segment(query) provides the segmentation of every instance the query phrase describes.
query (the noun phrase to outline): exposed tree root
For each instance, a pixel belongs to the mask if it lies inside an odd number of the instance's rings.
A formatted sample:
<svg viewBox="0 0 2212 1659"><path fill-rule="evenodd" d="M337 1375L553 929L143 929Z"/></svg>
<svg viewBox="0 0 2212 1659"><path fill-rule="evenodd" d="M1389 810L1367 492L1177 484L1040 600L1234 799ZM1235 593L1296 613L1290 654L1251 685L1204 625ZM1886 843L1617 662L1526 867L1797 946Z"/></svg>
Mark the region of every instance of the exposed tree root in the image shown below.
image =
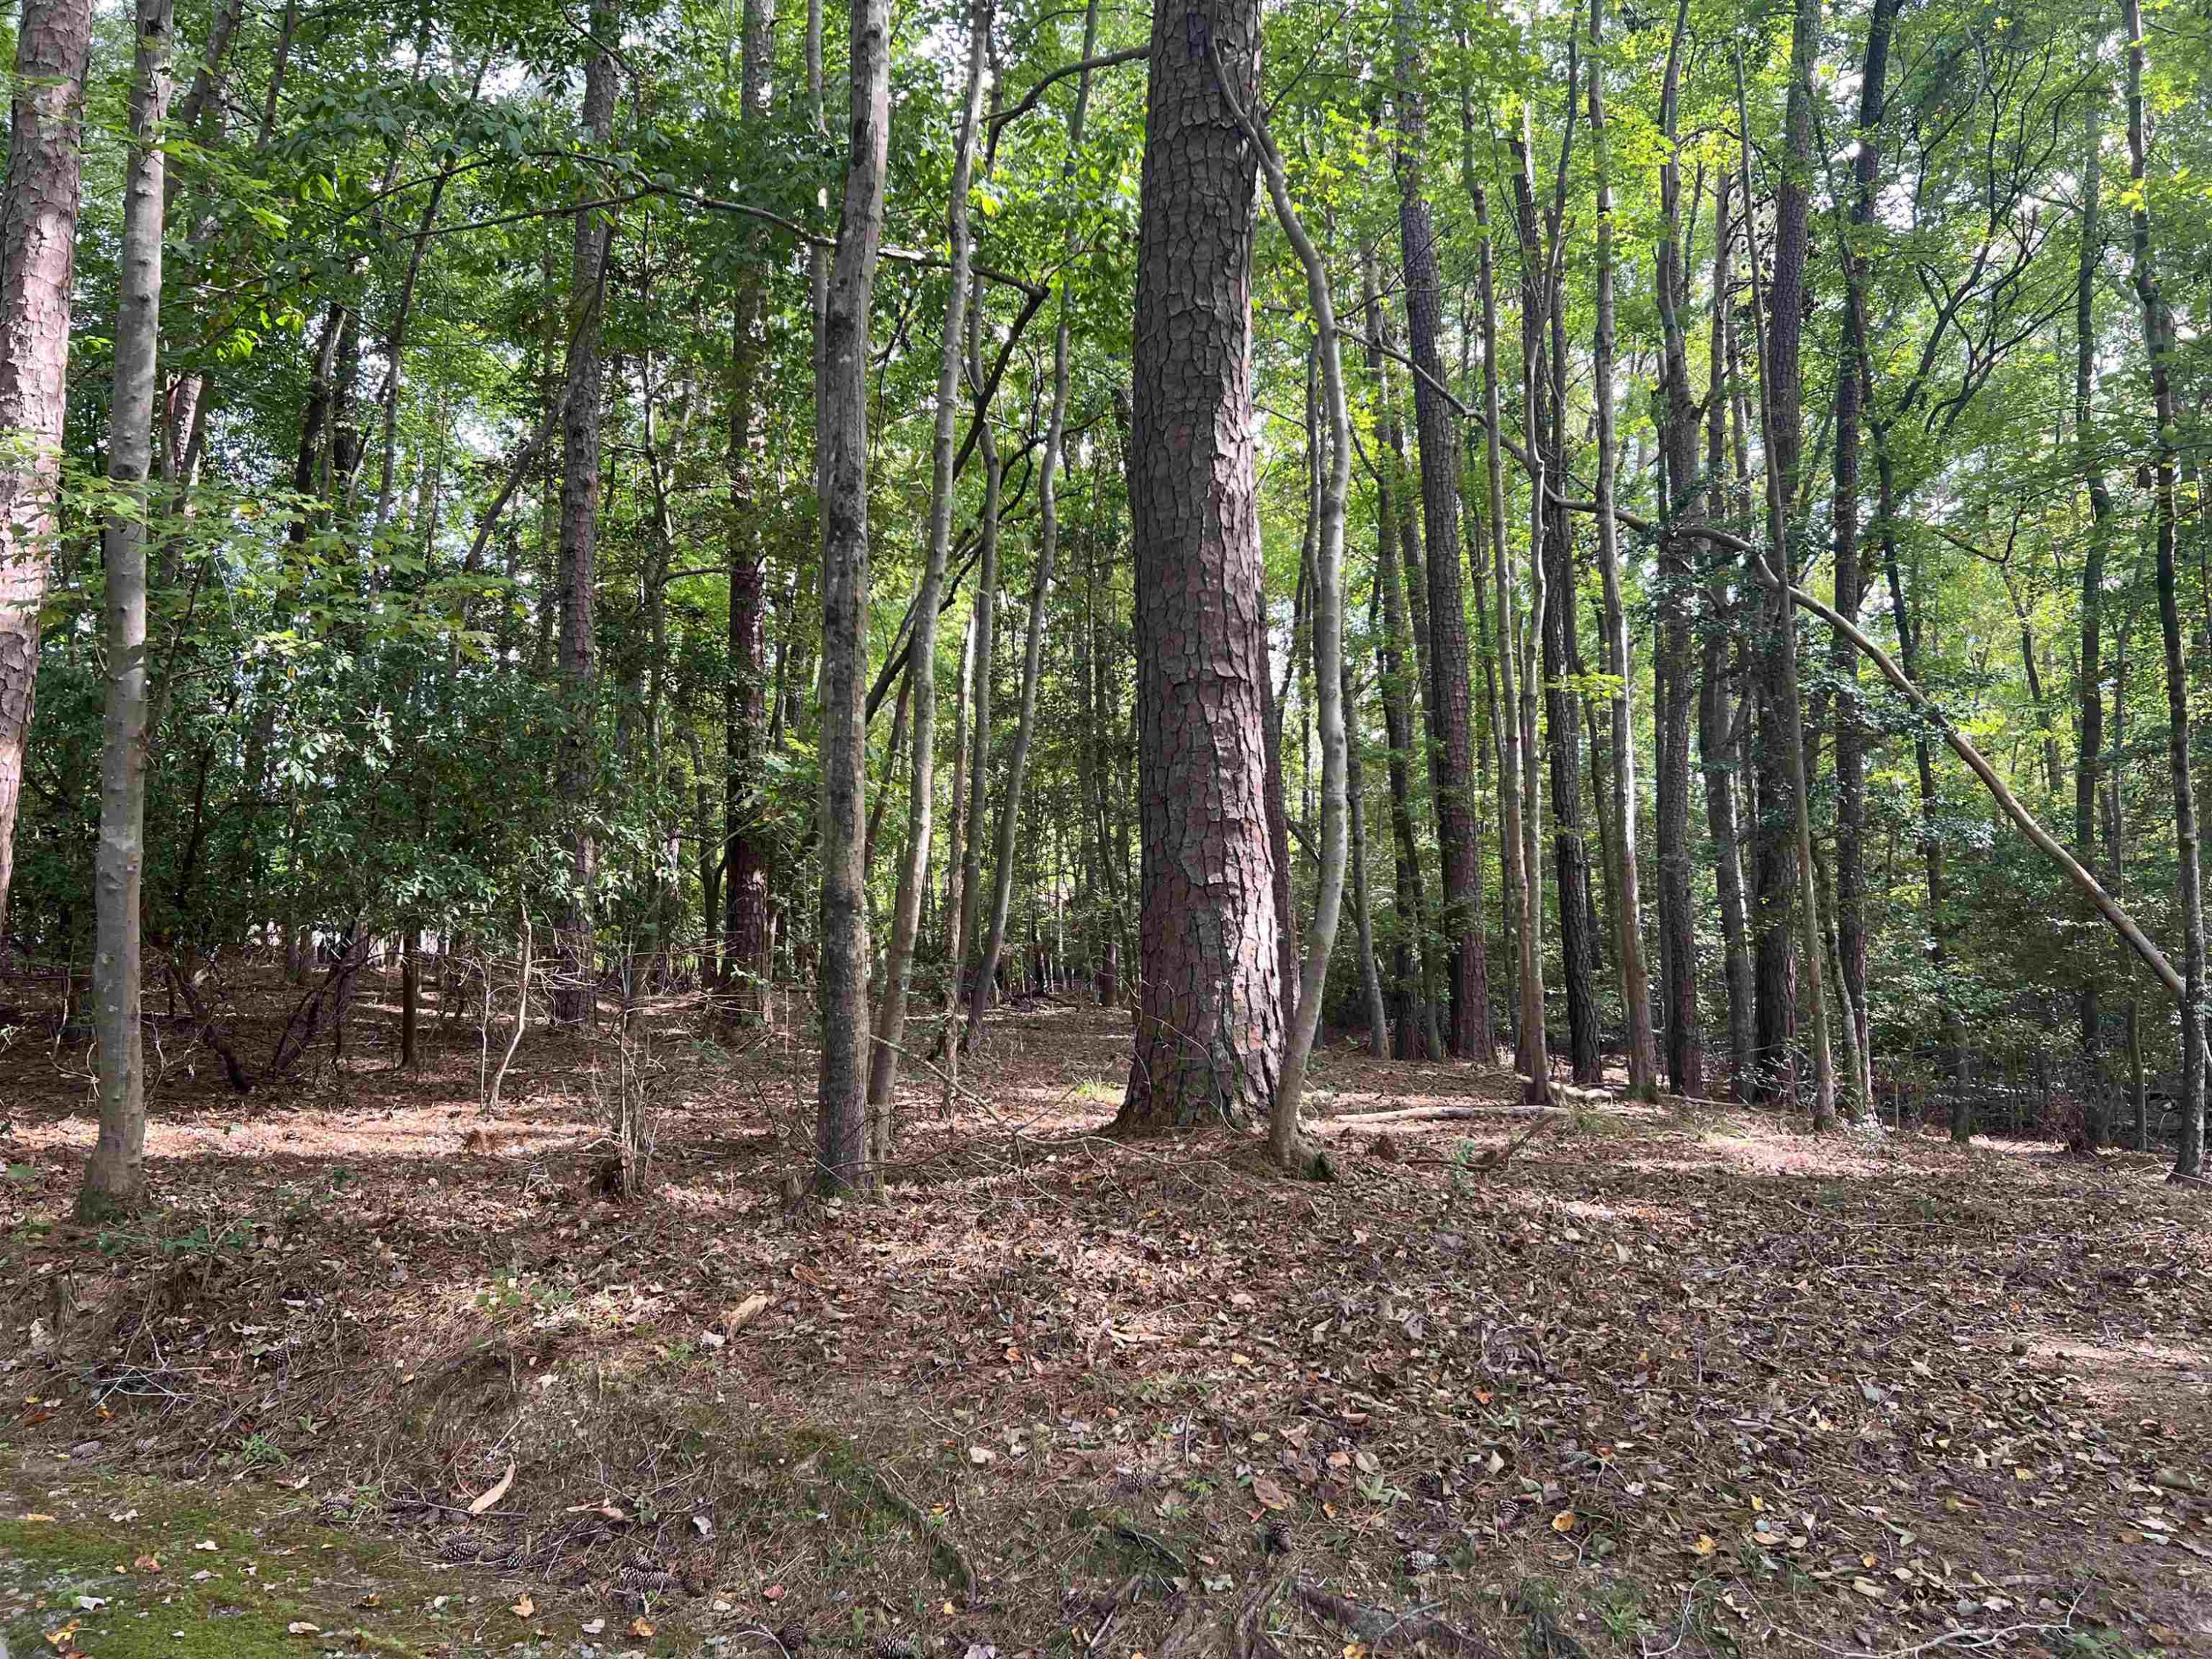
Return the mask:
<svg viewBox="0 0 2212 1659"><path fill-rule="evenodd" d="M1343 1629L1346 1633L1379 1650L1408 1650L1419 1647L1433 1654L1464 1656L1466 1659L1507 1659L1503 1651L1479 1637L1463 1632L1431 1615L1418 1612L1397 1613L1355 1602L1302 1580L1296 1586L1296 1595L1309 1611Z"/></svg>

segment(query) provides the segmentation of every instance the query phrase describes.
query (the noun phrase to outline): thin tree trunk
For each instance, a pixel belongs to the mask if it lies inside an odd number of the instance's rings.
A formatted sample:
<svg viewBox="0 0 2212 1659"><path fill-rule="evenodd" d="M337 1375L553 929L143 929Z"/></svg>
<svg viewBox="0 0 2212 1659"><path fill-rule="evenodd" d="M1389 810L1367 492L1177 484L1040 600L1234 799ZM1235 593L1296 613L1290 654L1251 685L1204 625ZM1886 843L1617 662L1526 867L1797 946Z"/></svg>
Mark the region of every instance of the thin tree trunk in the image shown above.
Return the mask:
<svg viewBox="0 0 2212 1659"><path fill-rule="evenodd" d="M1226 108L1228 92L1249 108L1258 85L1262 33L1258 0L1225 0L1214 9L1206 51L1194 50L1185 17L1164 7L1153 11L1138 255L1130 468L1135 550L1139 805L1143 819L1139 1010L1129 1085L1117 1122L1126 1132L1252 1121L1266 1115L1275 1096L1285 1032L1277 910L1265 815L1266 634L1250 380L1249 265L1254 229L1250 151Z"/></svg>
<svg viewBox="0 0 2212 1659"><path fill-rule="evenodd" d="M1759 322L1763 449L1766 455L1769 540L1781 582L1772 604L1773 640L1766 653L1771 723L1762 733L1765 755L1781 754L1775 782L1788 795L1796 843L1786 853L1770 835L1760 844L1762 924L1775 927L1786 914L1785 866L1794 862L1802 968L1812 1025L1810 1043L1816 1088L1810 1121L1816 1130L1832 1125L1834 1091L1824 987L1823 955L1811 862L1810 805L1802 732L1795 622L1788 598L1790 545L1786 504L1794 498L1801 445L1802 380L1799 362L1812 144L1811 82L1818 29L1819 0L1798 0L1794 26L1787 121L1790 160L1778 191L1771 289L1762 302L1757 260L1752 261L1755 324ZM1779 995L1787 981L1781 974L1761 969L1761 1000ZM1779 1007L1771 1027L1762 1019L1761 1042L1771 1042L1782 1029ZM1762 941L1762 952L1778 949L1786 960L1787 941ZM1739 130L1747 131L1739 64ZM1751 199L1747 150L1743 187L1747 207ZM1762 817L1769 802L1762 776Z"/></svg>
<svg viewBox="0 0 2212 1659"><path fill-rule="evenodd" d="M0 427L14 446L0 461L0 937L4 937L27 740L33 718L43 608L49 578L67 398L76 229L80 204L81 112L91 28L90 0L24 0L16 42L12 125L4 195L0 195Z"/></svg>
<svg viewBox="0 0 2212 1659"><path fill-rule="evenodd" d="M732 309L732 374L728 470L731 515L728 538L730 565L726 686L722 989L730 1012L742 1021L766 1016L771 841L764 818L767 750L766 576L760 525L765 492L759 479L765 460L759 452L766 360L764 251L757 241L736 284ZM769 118L773 16L766 0L744 0L740 45L740 118L749 129L759 131Z"/></svg>
<svg viewBox="0 0 2212 1659"><path fill-rule="evenodd" d="M597 656L593 611L594 565L599 512L602 364L599 338L611 221L588 209L574 215L570 305L576 323L569 343L565 380L560 522L560 666L563 719L559 756L558 796L568 817L573 891L563 945L562 980L556 1000L556 1018L576 1026L589 1023L594 1008L593 908L591 895L597 872L597 848L590 818L598 756L594 738ZM589 31L598 46L587 66L580 127L586 144L602 149L611 141L617 88L613 48L619 29L619 0L592 0Z"/></svg>
<svg viewBox="0 0 2212 1659"><path fill-rule="evenodd" d="M1395 864L1394 893L1398 918L1394 950L1394 987L1396 1000L1395 1057L1409 1060L1420 1054L1422 994L1417 951L1425 947L1422 878L1413 812L1413 719L1404 663L1407 629L1399 552L1395 416L1384 341L1385 312L1377 297L1373 246L1362 249L1362 276L1368 365L1377 386L1378 464L1376 472L1376 583L1382 599L1382 624L1376 647L1388 750L1388 775Z"/></svg>
<svg viewBox="0 0 2212 1659"><path fill-rule="evenodd" d="M121 502L104 526L106 682L100 837L95 857L96 945L94 965L100 1127L76 1209L88 1221L134 1208L144 1197L145 1083L142 1036L140 913L148 729L147 539L163 257L164 154L159 139L170 98L173 23L173 0L138 0L123 229L118 264L108 477Z"/></svg>
<svg viewBox="0 0 2212 1659"><path fill-rule="evenodd" d="M2104 580L2114 509L2094 427L2096 278L2103 252L2100 226L2102 98L2086 97L2081 178L2084 198L2080 233L2075 313L2075 440L2093 518L2080 580L2077 750L2075 774L2075 854L2085 867L2096 870L2096 824L2100 769L2103 763L2102 623ZM2077 997L2080 1037L2085 1063L2092 1074L2094 1105L2086 1128L2086 1150L2094 1150L2111 1136L2104 1090L2094 1085L2100 1074L2102 1018L2098 982L2100 967L2094 954L2086 960ZM2111 871L2117 886L2117 865Z"/></svg>
<svg viewBox="0 0 2212 1659"><path fill-rule="evenodd" d="M1654 281L1662 328L1660 449L1666 486L1662 496L1662 522L1668 531L1660 542L1659 639L1653 667L1659 696L1656 767L1658 911L1669 1087L1680 1097L1702 1097L1705 1086L1689 822L1693 576L1686 526L1701 521L1709 509L1711 481L1698 469L1698 413L1691 389L1682 307L1688 299L1687 253L1683 228L1677 135L1680 62L1686 40L1687 0L1680 0L1662 85L1661 126L1667 147L1661 171L1662 221Z"/></svg>
<svg viewBox="0 0 2212 1659"><path fill-rule="evenodd" d="M1596 317L1594 368L1597 453L1598 550L1609 652L1616 677L1611 697L1612 786L1616 834L1618 959L1626 1022L1628 1091L1631 1098L1656 1101L1658 1089L1653 1048L1650 991L1641 935L1636 754L1632 722L1629 647L1615 517L1616 465L1614 418L1615 316L1609 142L1604 108L1601 39L1603 0L1589 0L1590 59L1589 106L1596 184Z"/></svg>
<svg viewBox="0 0 2212 1659"><path fill-rule="evenodd" d="M2184 992L2181 1000L2181 1123L2174 1177L2189 1181L2203 1177L2206 1073L2204 1042L2206 959L2197 817L2190 759L2187 665L2179 615L2176 552L2177 409L2170 375L2176 328L2156 270L2147 194L2149 152L2148 114L2143 85L2147 56L2140 0L2122 0L2129 41L2127 94L2131 189L2131 281L2141 307L2154 409L2156 568L2169 717L2168 743L2177 848L2177 897L2185 937Z"/></svg>
<svg viewBox="0 0 2212 1659"><path fill-rule="evenodd" d="M1832 520L1835 608L1856 621L1867 585L1860 550L1861 413L1870 386L1868 375L1867 256L1857 242L1874 223L1891 34L1899 0L1875 0L1862 66L1850 238L1843 249L1846 293L1835 389ZM1831 635L1828 678L1837 685L1835 746L1836 805L1835 933L1843 1012L1851 1024L1849 1048L1858 1059L1843 1109L1852 1122L1870 1122L1873 1109L1863 866L1866 736L1859 718L1856 687L1858 654L1841 635Z"/></svg>
<svg viewBox="0 0 2212 1659"><path fill-rule="evenodd" d="M822 384L818 413L823 493L822 733L820 1037L815 1187L826 1195L872 1184L865 1106L868 1034L866 872L863 861L869 565L867 401L871 324L884 222L889 117L889 0L854 0L850 27L850 150L822 339Z"/></svg>
<svg viewBox="0 0 2212 1659"><path fill-rule="evenodd" d="M1552 827L1563 986L1567 1015L1571 1073L1577 1085L1594 1087L1601 1079L1601 1041L1593 981L1594 962L1589 858L1582 826L1580 726L1570 681L1577 650L1571 541L1565 514L1547 500L1544 505L1540 576L1547 600L1536 633L1540 642L1549 768L1553 788ZM1524 319L1524 358L1534 343L1543 368L1534 378L1535 401L1528 413L1533 457L1541 445L1543 473L1548 479L1563 474L1564 337L1559 295L1552 289L1534 191L1532 135L1525 127L1514 149L1518 165L1514 183L1523 272L1523 318L1538 319L1533 331Z"/></svg>
<svg viewBox="0 0 2212 1659"><path fill-rule="evenodd" d="M1328 465L1322 479L1314 545L1314 666L1322 758L1322 848L1313 919L1306 942L1300 988L1287 1039L1270 1119L1269 1154L1277 1167L1302 1173L1324 1166L1318 1154L1298 1138L1298 1115L1307 1062L1319 1024L1342 896L1346 856L1346 738L1343 711L1342 564L1344 518L1351 460L1349 415L1342 377L1339 335L1325 264L1291 204L1283 163L1261 114L1248 118L1223 72L1218 80L1224 100L1257 150L1275 213L1304 270L1319 362L1321 394L1328 421Z"/></svg>
<svg viewBox="0 0 2212 1659"><path fill-rule="evenodd" d="M1431 210L1425 194L1420 155L1426 116L1410 0L1400 0L1397 79L1401 240L1406 276L1410 355L1421 369L1413 387L1420 459L1432 687L1431 775L1437 801L1443 892L1441 919L1450 970L1451 1051L1461 1058L1488 1059L1492 1054L1483 923L1480 819L1474 810L1471 695L1459 525L1459 428L1443 395L1442 282Z"/></svg>
<svg viewBox="0 0 2212 1659"><path fill-rule="evenodd" d="M1485 192L1470 176L1469 186L1479 232L1479 272L1485 426L1485 462L1491 559L1496 594L1495 650L1499 684L1498 764L1504 878L1517 952L1516 974L1518 1001L1516 1068L1526 1079L1522 1099L1532 1105L1551 1103L1550 1072L1543 984L1540 878L1533 829L1539 783L1534 761L1536 705L1532 661L1522 661L1524 635L1517 622L1514 557L1508 532L1502 452L1502 403L1498 364L1498 325L1492 242ZM1540 446L1530 443L1532 538L1540 535L1545 486ZM1538 561L1532 559L1531 635L1540 625L1544 600ZM1523 345L1527 348L1534 317L1524 317ZM1534 377L1523 372L1524 409Z"/></svg>
<svg viewBox="0 0 2212 1659"><path fill-rule="evenodd" d="M968 823L961 875L961 896L950 970L951 1000L957 1006L963 994L972 939L981 906L983 823L990 756L1000 503L1003 479L1002 461L986 410L977 422L985 485L980 526L979 571L972 610L971 693L974 726L968 795ZM980 399L984 383L980 354L981 278L968 313L969 377ZM949 1090L957 1077L960 1051L969 1043L968 1027L957 1041L947 1044L946 1066ZM978 975L975 995L987 998L991 989Z"/></svg>
<svg viewBox="0 0 2212 1659"><path fill-rule="evenodd" d="M868 1092L875 1161L888 1162L894 1133L891 1105L904 1033L912 963L931 843L934 789L936 678L935 650L940 600L951 545L955 486L953 457L964 349L964 308L969 282L969 201L975 135L981 118L983 78L990 23L990 0L975 0L970 8L966 82L949 194L948 238L951 258L933 435L933 472L929 538L921 581L915 603L907 680L915 690L912 763L907 848L900 868L882 998L878 1012Z"/></svg>

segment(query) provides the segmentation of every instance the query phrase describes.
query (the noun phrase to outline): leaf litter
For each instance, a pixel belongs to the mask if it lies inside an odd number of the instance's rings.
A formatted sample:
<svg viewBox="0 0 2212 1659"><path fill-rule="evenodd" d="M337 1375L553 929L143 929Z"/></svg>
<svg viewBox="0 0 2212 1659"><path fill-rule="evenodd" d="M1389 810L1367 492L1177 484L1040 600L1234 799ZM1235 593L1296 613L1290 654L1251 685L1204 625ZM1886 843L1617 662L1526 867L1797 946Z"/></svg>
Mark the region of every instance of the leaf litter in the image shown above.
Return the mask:
<svg viewBox="0 0 2212 1659"><path fill-rule="evenodd" d="M1339 1181L1285 1187L1227 1135L1128 1146L1099 1138L1127 1048L1125 1017L1048 1006L994 1018L975 1076L990 1091L942 1119L927 1077L907 1097L900 1173L887 1202L787 1214L775 1187L804 1145L811 1054L792 1036L708 1064L661 1133L662 1191L626 1208L592 1197L585 1046L534 1035L488 1157L456 1157L453 1115L471 1086L464 1045L404 1084L363 1069L334 1091L157 1114L149 1146L168 1231L97 1256L58 1226L88 1135L58 1088L21 1126L37 1182L13 1184L1 1312L21 1333L63 1275L79 1310L50 1350L12 1362L21 1446L65 1448L101 1433L181 1474L313 1484L301 1501L465 1573L507 1574L517 1617L554 1595L614 1632L734 1620L772 1600L778 1632L944 1650L1231 1644L1244 1601L1285 1583L1247 1622L1286 1654L1389 1647L1343 1625L1408 1611L1507 1652L1544 1622L1589 1653L2039 1650L2104 1631L2148 1652L2212 1642L2212 1212L2133 1154L2073 1162L2042 1145L1812 1138L1723 1106L1580 1102L1518 1156L1511 1082L1495 1071L1324 1055L1313 1097ZM255 1432L284 1461L239 1464ZM376 1472L382 1502L340 1500Z"/></svg>

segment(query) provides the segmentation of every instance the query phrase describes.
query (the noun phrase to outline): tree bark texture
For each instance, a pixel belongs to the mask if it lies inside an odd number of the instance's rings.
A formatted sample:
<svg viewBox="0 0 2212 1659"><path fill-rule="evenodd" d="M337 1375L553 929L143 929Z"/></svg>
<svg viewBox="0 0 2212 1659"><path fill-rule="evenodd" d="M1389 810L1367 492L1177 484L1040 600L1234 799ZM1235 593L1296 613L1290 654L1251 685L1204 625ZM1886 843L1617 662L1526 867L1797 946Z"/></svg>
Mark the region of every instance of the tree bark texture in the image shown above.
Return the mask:
<svg viewBox="0 0 2212 1659"><path fill-rule="evenodd" d="M0 937L4 937L26 744L33 718L42 611L47 586L64 422L81 172L81 110L91 27L90 0L25 0L17 34L12 122L4 196L0 196L0 435L9 447L0 462Z"/></svg>
<svg viewBox="0 0 2212 1659"><path fill-rule="evenodd" d="M1201 9L1154 11L1138 255L1130 465L1134 538L1141 865L1139 1006L1131 1077L1118 1123L1127 1131L1264 1120L1274 1094L1285 1034L1278 911L1263 795L1268 688L1249 358L1249 286L1254 218L1254 160L1213 66L1218 61L1239 104L1249 109L1260 80L1261 9L1256 0L1214 0Z"/></svg>

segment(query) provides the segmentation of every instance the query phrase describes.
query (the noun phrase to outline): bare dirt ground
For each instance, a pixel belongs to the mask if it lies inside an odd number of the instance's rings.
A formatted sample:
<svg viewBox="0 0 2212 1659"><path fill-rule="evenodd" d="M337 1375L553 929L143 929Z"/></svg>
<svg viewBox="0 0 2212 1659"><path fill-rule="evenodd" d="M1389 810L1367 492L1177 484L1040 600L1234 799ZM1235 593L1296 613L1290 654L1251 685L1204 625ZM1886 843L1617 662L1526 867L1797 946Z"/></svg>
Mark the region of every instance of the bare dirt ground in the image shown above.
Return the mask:
<svg viewBox="0 0 2212 1659"><path fill-rule="evenodd" d="M1499 1072L1323 1055L1312 1097L1339 1180L1285 1184L1225 1133L1176 1146L1106 1139L1127 1054L1127 1015L1049 1006L996 1017L950 1118L926 1075L906 1092L899 1176L885 1201L787 1213L777 1194L811 1132L812 1054L787 1030L720 1042L672 1010L653 1023L663 1103L654 1196L617 1206L591 1183L614 1045L533 1032L487 1118L473 1024L428 1031L423 1066L398 1073L374 985L345 1073L235 1097L206 1055L171 1051L149 1140L155 1209L131 1227L85 1234L66 1221L92 1133L82 1059L34 1024L0 1053L8 1178L0 1182L0 1638L102 1656L264 1651L246 1641L189 1647L182 1572L202 1540L227 1563L288 1549L330 1563L267 1651L931 1656L1442 1653L1620 1656L2212 1653L2212 1207L2148 1156L2068 1161L2052 1146L1810 1136L1717 1104L1577 1105L1495 1170L1479 1158L1525 1127ZM1362 1120L1426 1104L1502 1109L1455 1121Z"/></svg>

